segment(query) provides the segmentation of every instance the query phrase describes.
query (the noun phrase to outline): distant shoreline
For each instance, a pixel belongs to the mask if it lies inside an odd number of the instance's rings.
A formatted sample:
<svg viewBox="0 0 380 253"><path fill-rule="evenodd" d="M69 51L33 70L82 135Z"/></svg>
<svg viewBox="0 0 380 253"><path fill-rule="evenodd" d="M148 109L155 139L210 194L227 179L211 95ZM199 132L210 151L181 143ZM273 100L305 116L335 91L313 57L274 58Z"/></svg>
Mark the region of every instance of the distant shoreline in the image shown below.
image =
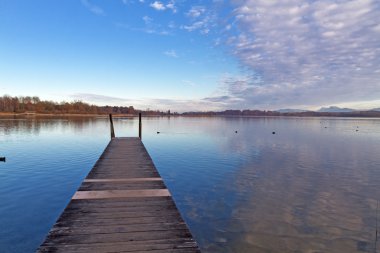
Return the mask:
<svg viewBox="0 0 380 253"><path fill-rule="evenodd" d="M340 108L335 106L331 106L327 108L322 107L319 111L303 111L295 109L269 110L247 109L229 109L222 111L191 111L179 113L169 110L165 111L146 109L147 110L136 109L132 106L102 106L92 105L81 101L67 102L42 101L37 97L13 97L5 95L0 98L0 116L25 116L29 117L36 116L55 117L59 116L64 117L107 117L111 112L114 117L135 117L141 113L145 117L170 117L174 116L199 117L286 117L345 117L356 118L360 117L365 118L380 118L380 108L376 108L362 111L348 108Z"/></svg>
<svg viewBox="0 0 380 253"><path fill-rule="evenodd" d="M296 113L277 113L274 115L250 115L226 114L222 112L212 112L188 113L165 115L146 115L145 116L143 112L143 117L219 117L252 118L257 118L261 117L274 118L285 117L292 118L290 117L303 118L312 118L314 117L319 118L323 117L338 118L380 118L380 112L370 112L366 111L362 112L351 112L350 113L344 112L338 113L326 112L322 113L320 112L306 113L302 112ZM0 112L0 117L11 116L38 117L42 116L51 117L85 117L89 118L93 117L102 118L107 118L110 114L96 114L74 113L34 113L27 112L22 113ZM138 114L123 114L117 113L111 115L115 118L134 117L138 117Z"/></svg>
<svg viewBox="0 0 380 253"><path fill-rule="evenodd" d="M14 113L4 112L0 112L0 116L31 116L29 117L36 116L65 116L84 117L108 117L109 114L85 114L77 113L79 114L71 113L27 113ZM112 114L113 117L134 117L139 115L125 114Z"/></svg>

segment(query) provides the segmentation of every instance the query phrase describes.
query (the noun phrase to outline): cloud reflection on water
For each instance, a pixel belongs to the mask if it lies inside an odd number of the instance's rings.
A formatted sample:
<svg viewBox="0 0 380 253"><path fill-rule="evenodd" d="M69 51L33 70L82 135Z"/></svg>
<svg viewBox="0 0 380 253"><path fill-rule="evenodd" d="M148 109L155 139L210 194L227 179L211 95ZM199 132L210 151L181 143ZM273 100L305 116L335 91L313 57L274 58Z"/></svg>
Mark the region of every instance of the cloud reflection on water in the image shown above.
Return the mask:
<svg viewBox="0 0 380 253"><path fill-rule="evenodd" d="M235 195L235 205L230 209L231 217L220 228L215 230L214 242L206 245L207 252L366 252L374 248L376 202L380 196L377 187L379 183L379 161L375 158L380 149L374 142L369 142L366 137L362 138L355 136L353 122L328 122L333 131L325 129L319 119L312 120L296 120L261 119L254 124L249 120L239 136L231 136L222 148L234 152L241 152L245 157L244 163L234 171L233 175L222 182L226 188L223 193ZM277 136L270 136L271 127L279 129ZM350 134L340 128L347 128L347 123L352 124ZM374 126L360 122L361 128L370 128Z"/></svg>

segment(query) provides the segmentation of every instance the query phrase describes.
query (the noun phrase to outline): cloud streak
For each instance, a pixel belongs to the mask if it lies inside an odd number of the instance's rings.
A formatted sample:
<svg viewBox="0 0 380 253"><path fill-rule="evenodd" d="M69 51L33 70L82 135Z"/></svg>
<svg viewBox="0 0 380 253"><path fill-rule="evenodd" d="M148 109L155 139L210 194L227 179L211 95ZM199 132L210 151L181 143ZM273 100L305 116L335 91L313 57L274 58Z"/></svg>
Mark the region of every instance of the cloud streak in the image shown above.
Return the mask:
<svg viewBox="0 0 380 253"><path fill-rule="evenodd" d="M106 15L105 11L101 8L98 6L91 3L87 0L81 0L81 2L88 10L97 15L104 16Z"/></svg>
<svg viewBox="0 0 380 253"><path fill-rule="evenodd" d="M165 51L164 54L169 57L176 58L178 58L179 57L175 50L167 50L169 51Z"/></svg>
<svg viewBox="0 0 380 253"><path fill-rule="evenodd" d="M93 103L99 105L110 105L127 103L133 101L126 99L117 97L101 95L89 93L74 93L76 94L71 94L70 96L72 99L84 101L89 103Z"/></svg>
<svg viewBox="0 0 380 253"><path fill-rule="evenodd" d="M95 94L89 93L77 93L69 95L73 99L83 101L88 103L102 106L106 105L115 106L113 105L122 106L133 106L138 109L165 110L170 110L178 112L199 111L215 110L219 110L225 106L227 101L225 99L222 101L216 98L195 99L173 99L155 98L151 98L131 99L109 96Z"/></svg>
<svg viewBox="0 0 380 253"><path fill-rule="evenodd" d="M205 35L209 34L211 30L217 30L217 22L218 16L217 12L213 8L207 9L206 6L192 6L189 11L185 13L185 16L189 19L187 24L182 25L181 28L189 32L199 31L200 33Z"/></svg>
<svg viewBox="0 0 380 253"><path fill-rule="evenodd" d="M246 74L241 77L230 77L225 79L223 83L229 96L241 99L231 105L238 107L254 107L311 106L345 102L351 102L377 99L380 95L380 4L374 0L354 0L350 1L332 0L311 1L297 0L282 1L278 0L269 1L265 0L235 0L234 4L233 19L228 27L234 27L224 41L230 48L233 55L238 59ZM198 15L195 11L193 15Z"/></svg>

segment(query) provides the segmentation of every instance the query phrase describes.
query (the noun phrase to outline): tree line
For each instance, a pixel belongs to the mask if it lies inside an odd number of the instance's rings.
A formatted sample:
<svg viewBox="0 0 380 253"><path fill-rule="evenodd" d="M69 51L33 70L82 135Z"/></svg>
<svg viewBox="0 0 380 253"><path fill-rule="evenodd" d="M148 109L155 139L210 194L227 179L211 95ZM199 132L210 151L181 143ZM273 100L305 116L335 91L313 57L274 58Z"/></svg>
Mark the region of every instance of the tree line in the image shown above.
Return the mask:
<svg viewBox="0 0 380 253"><path fill-rule="evenodd" d="M115 114L136 115L142 111L144 115L159 116L172 115L195 116L199 117L200 116L237 116L241 117L248 116L285 116L308 117L380 117L380 111L364 111L342 112L315 112L311 111L303 112L291 112L286 113L275 111L249 110L231 110L219 111L197 112L185 112L181 114L175 113L171 113L170 110L166 112L155 110L140 110L136 109L132 106L101 106L91 105L82 101L64 102L43 101L37 96L14 97L6 95L0 97L0 112L15 113L28 113L51 114Z"/></svg>
<svg viewBox="0 0 380 253"><path fill-rule="evenodd" d="M91 105L87 103L80 101L66 102L42 101L39 97L35 96L24 96L14 97L7 95L3 95L5 96L0 97L0 112L15 113L30 113L53 114L107 114L111 113L116 114L124 114L135 115L143 111L136 109L132 106L101 106ZM166 112L150 110L149 109L144 111L144 115L165 115L170 114L170 111Z"/></svg>

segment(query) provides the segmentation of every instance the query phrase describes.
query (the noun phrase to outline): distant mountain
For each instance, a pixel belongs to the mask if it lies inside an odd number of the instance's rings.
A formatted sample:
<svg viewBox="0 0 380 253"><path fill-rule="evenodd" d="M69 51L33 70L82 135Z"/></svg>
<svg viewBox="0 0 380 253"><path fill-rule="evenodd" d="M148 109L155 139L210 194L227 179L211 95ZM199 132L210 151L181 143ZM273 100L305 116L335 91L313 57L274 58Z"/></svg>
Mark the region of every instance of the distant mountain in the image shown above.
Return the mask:
<svg viewBox="0 0 380 253"><path fill-rule="evenodd" d="M297 113L304 112L308 112L308 110L296 109L278 109L280 110L276 110L276 112L283 113Z"/></svg>
<svg viewBox="0 0 380 253"><path fill-rule="evenodd" d="M328 107L324 107L320 108L317 112L328 112L337 113L352 112L356 111L356 110L348 108L342 108L335 106L332 106Z"/></svg>
<svg viewBox="0 0 380 253"><path fill-rule="evenodd" d="M369 110L371 111L375 111L380 112L380 108L375 108L373 109Z"/></svg>

